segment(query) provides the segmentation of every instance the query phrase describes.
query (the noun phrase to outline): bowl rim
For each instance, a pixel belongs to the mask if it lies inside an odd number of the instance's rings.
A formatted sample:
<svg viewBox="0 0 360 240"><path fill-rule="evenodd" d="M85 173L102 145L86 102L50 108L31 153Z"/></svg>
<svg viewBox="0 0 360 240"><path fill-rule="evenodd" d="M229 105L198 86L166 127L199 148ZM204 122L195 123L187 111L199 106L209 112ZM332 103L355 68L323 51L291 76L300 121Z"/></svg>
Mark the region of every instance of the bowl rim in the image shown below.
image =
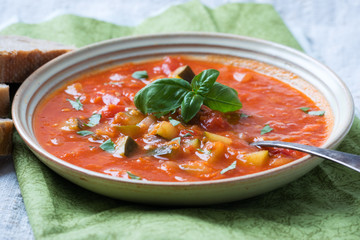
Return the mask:
<svg viewBox="0 0 360 240"><path fill-rule="evenodd" d="M154 186L165 186L180 187L193 186L214 185L242 181L250 181L271 175L277 174L286 171L290 168L294 168L315 158L308 155L281 166L250 174L234 177L221 179L200 181L173 182L167 181L148 181L132 179L126 179L105 174L86 169L67 162L51 154L44 149L29 136L23 123L17 112L21 103L21 97L26 90L31 85L32 81L40 76L50 68L69 58L72 58L87 51L103 46L125 41L143 40L160 37L175 37L179 38L184 37L213 37L228 38L238 40L249 41L275 48L295 54L309 61L313 64L317 64L325 70L335 78L345 91L350 104L351 117L347 120L344 132L330 143L326 142L320 147L325 148L334 148L340 143L350 130L354 117L354 101L350 91L344 82L338 77L336 73L327 66L314 58L298 50L281 44L266 40L246 36L223 33L195 32L180 32L176 33L170 33L150 34L117 38L94 43L77 49L64 54L50 61L42 66L29 76L21 85L14 97L12 105L12 116L15 128L27 145L36 155L40 156L77 174L83 175L107 181L113 181L125 184L134 184ZM40 159L39 160L48 165Z"/></svg>

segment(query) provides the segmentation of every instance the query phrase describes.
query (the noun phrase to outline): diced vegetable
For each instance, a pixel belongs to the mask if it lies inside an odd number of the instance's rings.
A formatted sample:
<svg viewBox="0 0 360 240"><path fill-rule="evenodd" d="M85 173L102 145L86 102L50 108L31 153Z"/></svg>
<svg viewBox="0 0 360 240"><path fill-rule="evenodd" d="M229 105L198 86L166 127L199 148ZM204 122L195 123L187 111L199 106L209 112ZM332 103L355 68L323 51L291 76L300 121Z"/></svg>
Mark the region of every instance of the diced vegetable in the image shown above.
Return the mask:
<svg viewBox="0 0 360 240"><path fill-rule="evenodd" d="M221 142L226 144L229 145L232 143L232 140L229 138L216 134L205 131L204 134L207 139L214 142Z"/></svg>
<svg viewBox="0 0 360 240"><path fill-rule="evenodd" d="M167 157L172 158L179 152L180 148L180 138L176 138L150 151L149 154L155 156L163 156Z"/></svg>
<svg viewBox="0 0 360 240"><path fill-rule="evenodd" d="M206 162L202 161L188 161L190 162L179 165L180 169L193 173L208 173L212 171L212 168L208 167Z"/></svg>
<svg viewBox="0 0 360 240"><path fill-rule="evenodd" d="M117 157L121 157L125 156L128 157L138 146L138 145L131 137L127 136L118 138L115 144L115 150L113 154L113 156Z"/></svg>
<svg viewBox="0 0 360 240"><path fill-rule="evenodd" d="M147 130L150 126L156 122L156 120L155 116L151 115L149 115L136 125L138 126L143 130Z"/></svg>
<svg viewBox="0 0 360 240"><path fill-rule="evenodd" d="M130 137L135 138L139 137L142 133L142 131L140 127L136 125L119 125L121 126L116 126L116 129L123 134Z"/></svg>
<svg viewBox="0 0 360 240"><path fill-rule="evenodd" d="M113 123L115 124L128 125L135 125L142 121L144 119L144 115L139 111L135 109L133 109L126 112L120 112L115 115Z"/></svg>
<svg viewBox="0 0 360 240"><path fill-rule="evenodd" d="M67 120L66 121L66 122L62 124L61 129L65 131L78 131L80 130L79 123L78 119L73 117L72 117Z"/></svg>
<svg viewBox="0 0 360 240"><path fill-rule="evenodd" d="M189 82L190 84L195 75L191 68L187 65L177 68L173 73L173 76L181 78Z"/></svg>
<svg viewBox="0 0 360 240"><path fill-rule="evenodd" d="M192 139L186 142L186 146L191 146L196 149L199 148L201 143L199 139Z"/></svg>
<svg viewBox="0 0 360 240"><path fill-rule="evenodd" d="M162 121L155 127L157 135L162 137L168 140L170 140L178 136L179 132L177 128L173 126L170 122L166 121Z"/></svg>
<svg viewBox="0 0 360 240"><path fill-rule="evenodd" d="M219 141L220 142L215 142L211 143L209 142L205 145L205 149L206 149L210 152L210 156L208 160L206 160L210 163L215 162L221 160L224 156L226 148L224 143Z"/></svg>
<svg viewBox="0 0 360 240"><path fill-rule="evenodd" d="M259 166L259 167L264 165L269 159L269 155L268 150L264 150L256 152L246 154L243 156L247 163L252 165Z"/></svg>

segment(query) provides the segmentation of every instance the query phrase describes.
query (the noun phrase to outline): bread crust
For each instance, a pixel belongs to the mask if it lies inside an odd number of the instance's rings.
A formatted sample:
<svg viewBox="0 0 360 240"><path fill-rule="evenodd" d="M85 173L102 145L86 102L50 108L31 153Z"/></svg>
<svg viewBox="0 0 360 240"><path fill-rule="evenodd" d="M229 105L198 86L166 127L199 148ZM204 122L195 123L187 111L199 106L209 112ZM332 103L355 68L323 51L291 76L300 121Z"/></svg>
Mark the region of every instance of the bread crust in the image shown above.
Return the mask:
<svg viewBox="0 0 360 240"><path fill-rule="evenodd" d="M10 155L12 151L12 139L13 125L13 121L10 119L0 119L0 156L3 156Z"/></svg>
<svg viewBox="0 0 360 240"><path fill-rule="evenodd" d="M4 84L0 84L0 117L8 117L10 114L10 101L9 86Z"/></svg>

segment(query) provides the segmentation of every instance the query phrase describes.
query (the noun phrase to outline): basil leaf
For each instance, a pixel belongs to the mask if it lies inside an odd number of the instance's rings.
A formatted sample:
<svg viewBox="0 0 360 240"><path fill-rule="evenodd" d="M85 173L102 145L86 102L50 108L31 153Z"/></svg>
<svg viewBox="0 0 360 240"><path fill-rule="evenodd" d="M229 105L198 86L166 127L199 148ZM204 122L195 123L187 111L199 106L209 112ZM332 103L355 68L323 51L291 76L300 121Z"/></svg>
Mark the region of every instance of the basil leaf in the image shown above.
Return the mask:
<svg viewBox="0 0 360 240"><path fill-rule="evenodd" d="M101 114L94 113L89 119L89 122L85 124L85 125L89 127L93 127L97 125L98 124L99 124L101 118Z"/></svg>
<svg viewBox="0 0 360 240"><path fill-rule="evenodd" d="M180 122L176 120L171 117L169 117L169 122L174 126L178 126L176 125L180 124Z"/></svg>
<svg viewBox="0 0 360 240"><path fill-rule="evenodd" d="M203 104L204 99L205 98L200 95L198 95L193 92L189 92L189 93L185 95L184 99L181 105L181 115L185 123L186 123L192 119L200 109Z"/></svg>
<svg viewBox="0 0 360 240"><path fill-rule="evenodd" d="M241 113L240 116L240 118L247 118L251 116L244 113Z"/></svg>
<svg viewBox="0 0 360 240"><path fill-rule="evenodd" d="M101 144L100 147L101 149L110 153L114 152L115 150L115 144L111 141L113 140L109 139L108 140Z"/></svg>
<svg viewBox="0 0 360 240"><path fill-rule="evenodd" d="M223 174L227 172L236 168L236 163L238 162L235 160L231 165L221 171L220 174Z"/></svg>
<svg viewBox="0 0 360 240"><path fill-rule="evenodd" d="M137 71L133 73L132 76L133 78L141 80L148 79L148 75L147 71Z"/></svg>
<svg viewBox="0 0 360 240"><path fill-rule="evenodd" d="M299 109L306 113L309 113L307 112L311 109L308 107L303 107L299 108Z"/></svg>
<svg viewBox="0 0 360 240"><path fill-rule="evenodd" d="M234 89L219 83L215 82L213 86L205 98L204 103L207 106L213 110L217 110L221 112L226 112L235 111L241 109L242 105L238 97L238 92Z"/></svg>
<svg viewBox="0 0 360 240"><path fill-rule="evenodd" d="M210 69L202 71L200 74L199 74L194 77L191 83L191 86L194 92L201 95L206 96L214 84L216 80L219 75L219 71L218 71L214 69Z"/></svg>
<svg viewBox="0 0 360 240"><path fill-rule="evenodd" d="M132 172L127 171L127 173L131 180L132 179L137 180L141 180L142 178L136 175L131 173Z"/></svg>
<svg viewBox="0 0 360 240"><path fill-rule="evenodd" d="M178 141L179 146L181 143L181 137L177 137L171 140L170 141L170 142L174 141Z"/></svg>
<svg viewBox="0 0 360 240"><path fill-rule="evenodd" d="M189 137L194 136L190 133L186 133L183 137Z"/></svg>
<svg viewBox="0 0 360 240"><path fill-rule="evenodd" d="M323 116L325 113L325 111L310 111L308 112L307 113L307 114L315 116Z"/></svg>
<svg viewBox="0 0 360 240"><path fill-rule="evenodd" d="M74 100L76 101L74 101L70 99L65 99L68 101L69 101L73 108L78 111L81 110L83 110L83 105L80 101L80 97L79 97Z"/></svg>
<svg viewBox="0 0 360 240"><path fill-rule="evenodd" d="M261 135L271 132L273 129L274 128L271 128L267 123L261 131Z"/></svg>
<svg viewBox="0 0 360 240"><path fill-rule="evenodd" d="M95 132L84 130L82 131L78 131L77 134L83 136L93 135L94 133Z"/></svg>
<svg viewBox="0 0 360 240"><path fill-rule="evenodd" d="M135 95L134 102L136 107L144 114L149 113L161 113L171 111L181 106L184 96L191 91L191 87L189 83L183 79L175 78L165 78L154 81L143 88Z"/></svg>

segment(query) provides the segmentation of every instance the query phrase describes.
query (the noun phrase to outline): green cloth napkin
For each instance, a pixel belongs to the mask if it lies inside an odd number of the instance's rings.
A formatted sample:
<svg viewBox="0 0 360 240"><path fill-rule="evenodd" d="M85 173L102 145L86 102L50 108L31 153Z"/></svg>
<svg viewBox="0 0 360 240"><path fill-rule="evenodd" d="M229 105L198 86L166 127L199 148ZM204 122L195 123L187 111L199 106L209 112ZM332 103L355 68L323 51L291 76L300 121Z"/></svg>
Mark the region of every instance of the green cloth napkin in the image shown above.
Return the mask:
<svg viewBox="0 0 360 240"><path fill-rule="evenodd" d="M48 169L30 152L19 136L15 133L14 156L16 171L31 225L37 239L187 239L295 239L360 239L360 174L334 163L325 162L300 179L280 189L250 199L224 204L197 208L185 207L158 207L142 205L112 199L92 193L69 182ZM209 9L196 0L185 4L172 7L158 16L148 19L137 27L126 27L71 15L64 15L40 24L15 24L4 29L0 34L15 34L51 40L73 45L80 46L107 39L123 36L163 32L196 31L222 32L252 36L277 42L294 48L301 49L272 6L259 4L227 4L215 9ZM343 143L339 146L339 150L360 154L360 121L356 118L353 127Z"/></svg>

